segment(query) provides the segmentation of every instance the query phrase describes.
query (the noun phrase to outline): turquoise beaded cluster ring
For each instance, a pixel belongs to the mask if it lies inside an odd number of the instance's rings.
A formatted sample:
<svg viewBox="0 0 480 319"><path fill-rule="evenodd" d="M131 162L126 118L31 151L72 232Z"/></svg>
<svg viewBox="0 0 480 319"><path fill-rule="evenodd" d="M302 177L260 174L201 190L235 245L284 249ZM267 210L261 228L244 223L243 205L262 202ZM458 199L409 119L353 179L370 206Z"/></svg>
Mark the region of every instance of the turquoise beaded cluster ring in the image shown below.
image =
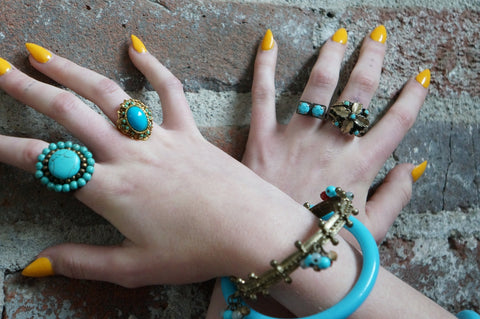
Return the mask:
<svg viewBox="0 0 480 319"><path fill-rule="evenodd" d="M69 192L85 186L87 182L91 180L94 169L95 161L91 153L86 147L69 141L65 142L60 141L56 143L52 143L46 148L42 152L37 159L35 177L50 190L58 192Z"/></svg>
<svg viewBox="0 0 480 319"><path fill-rule="evenodd" d="M153 124L153 118L151 112L147 106L139 100L133 99L128 99L121 104L118 111L117 128L124 134L133 139L140 140L147 140L151 135Z"/></svg>
<svg viewBox="0 0 480 319"><path fill-rule="evenodd" d="M326 111L327 107L324 105L308 102L304 101L300 101L297 107L296 112L298 114L315 117L316 118L320 119L324 119L325 118L327 113Z"/></svg>

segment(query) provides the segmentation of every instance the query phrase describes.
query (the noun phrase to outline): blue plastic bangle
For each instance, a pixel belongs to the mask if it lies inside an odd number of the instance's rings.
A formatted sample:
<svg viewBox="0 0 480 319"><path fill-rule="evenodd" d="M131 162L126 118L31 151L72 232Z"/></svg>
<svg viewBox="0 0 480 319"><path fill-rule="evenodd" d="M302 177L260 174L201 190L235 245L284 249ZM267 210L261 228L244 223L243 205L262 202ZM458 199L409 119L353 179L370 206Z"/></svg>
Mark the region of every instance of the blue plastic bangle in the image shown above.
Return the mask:
<svg viewBox="0 0 480 319"><path fill-rule="evenodd" d="M480 315L477 313L471 310L464 310L457 314L457 318L462 319L480 319Z"/></svg>
<svg viewBox="0 0 480 319"><path fill-rule="evenodd" d="M307 319L344 319L351 315L365 300L370 293L375 283L378 274L380 262L378 248L376 243L372 235L364 225L354 217L350 215L349 219L353 222L353 226L349 227L345 226L343 227L354 235L360 246L363 256L362 270L358 279L355 285L347 295L335 305L325 311L309 316L302 318ZM221 283L223 295L228 304L228 297L236 292L236 287L228 277L223 277ZM250 314L244 317L244 319L277 319L262 314L251 309ZM330 214L323 219L327 219L332 215Z"/></svg>

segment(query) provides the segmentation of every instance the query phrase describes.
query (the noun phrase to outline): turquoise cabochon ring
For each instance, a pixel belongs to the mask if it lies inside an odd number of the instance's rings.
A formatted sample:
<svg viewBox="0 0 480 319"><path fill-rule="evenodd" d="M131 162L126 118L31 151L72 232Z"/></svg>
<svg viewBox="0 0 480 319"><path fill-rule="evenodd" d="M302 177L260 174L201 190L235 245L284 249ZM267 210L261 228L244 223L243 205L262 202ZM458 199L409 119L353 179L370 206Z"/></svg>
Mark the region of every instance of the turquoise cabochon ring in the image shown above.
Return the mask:
<svg viewBox="0 0 480 319"><path fill-rule="evenodd" d="M92 177L94 170L95 161L91 152L85 146L81 146L70 141L63 142L61 141L56 143L52 143L39 154L37 158L35 177L50 190L58 192L68 192L83 187Z"/></svg>
<svg viewBox="0 0 480 319"><path fill-rule="evenodd" d="M327 107L324 105L304 101L300 101L297 107L296 112L298 114L314 117L320 119L324 119L326 116Z"/></svg>
<svg viewBox="0 0 480 319"><path fill-rule="evenodd" d="M151 112L147 106L139 100L133 99L126 99L120 106L118 111L117 128L124 134L133 139L140 140L147 140L151 135L153 124L153 118Z"/></svg>

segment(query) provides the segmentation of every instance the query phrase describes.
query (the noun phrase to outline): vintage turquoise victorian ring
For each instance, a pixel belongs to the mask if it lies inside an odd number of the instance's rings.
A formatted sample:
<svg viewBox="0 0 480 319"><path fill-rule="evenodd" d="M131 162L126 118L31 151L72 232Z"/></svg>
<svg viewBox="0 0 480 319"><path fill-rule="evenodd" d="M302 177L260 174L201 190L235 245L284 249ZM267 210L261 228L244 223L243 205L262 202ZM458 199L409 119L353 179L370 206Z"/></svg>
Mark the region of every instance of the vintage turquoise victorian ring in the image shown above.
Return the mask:
<svg viewBox="0 0 480 319"><path fill-rule="evenodd" d="M128 99L121 104L118 111L117 128L124 134L133 139L140 140L147 140L151 135L153 124L153 117L148 107L140 101L135 99Z"/></svg>
<svg viewBox="0 0 480 319"><path fill-rule="evenodd" d="M68 192L83 187L92 177L94 170L95 161L91 153L86 147L75 144L69 141L65 142L52 143L46 148L42 152L37 159L35 177L50 190L58 192Z"/></svg>

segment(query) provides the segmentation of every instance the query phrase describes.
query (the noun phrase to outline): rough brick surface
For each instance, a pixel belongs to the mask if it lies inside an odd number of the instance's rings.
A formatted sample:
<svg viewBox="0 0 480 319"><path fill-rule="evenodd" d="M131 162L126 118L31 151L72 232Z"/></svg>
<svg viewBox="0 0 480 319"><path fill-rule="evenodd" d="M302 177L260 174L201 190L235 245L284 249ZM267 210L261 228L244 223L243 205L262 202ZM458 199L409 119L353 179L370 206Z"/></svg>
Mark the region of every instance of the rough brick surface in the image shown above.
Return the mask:
<svg viewBox="0 0 480 319"><path fill-rule="evenodd" d="M211 289L210 285L206 283L201 286L197 285L175 286L176 287L161 286L132 289L121 288L107 283L74 280L63 278L54 278L35 280L25 278L18 274L7 276L5 284L6 288L5 309L4 318L18 319L23 318L148 318L204 318L208 299Z"/></svg>
<svg viewBox="0 0 480 319"><path fill-rule="evenodd" d="M381 246L382 263L393 272L453 312L468 308L480 311L480 114L480 90L478 86L480 70L480 9L478 0L454 1L393 1L381 0L335 2L319 0L181 1L167 0L89 1L18 1L0 0L0 56L37 79L52 82L29 66L23 42L35 42L82 65L102 73L115 80L132 95L151 104L156 119L161 120L161 105L151 87L129 61L126 50L131 32L143 39L149 51L155 55L182 80L196 121L205 137L237 159L241 158L247 137L250 114L250 90L254 57L258 44L267 28L272 29L279 48L276 84L278 89L278 120L288 122L322 43L339 27L345 26L349 33L349 42L341 75L340 91L357 59L362 38L380 22L388 29L388 48L379 89L370 107L374 116L382 115L408 79L426 66L432 70L432 82L429 94L416 123L380 173L379 181L396 163L430 161L426 173L414 186L412 201L404 210ZM190 318L203 317L212 283L174 287L163 286L130 290L112 285L59 278L42 280L23 279L18 273L45 247L68 241L101 244L116 244L123 239L112 226L70 196L53 194L39 187L30 175L0 163L0 275L2 318ZM64 128L0 92L0 134L40 138L49 141L74 139Z"/></svg>

